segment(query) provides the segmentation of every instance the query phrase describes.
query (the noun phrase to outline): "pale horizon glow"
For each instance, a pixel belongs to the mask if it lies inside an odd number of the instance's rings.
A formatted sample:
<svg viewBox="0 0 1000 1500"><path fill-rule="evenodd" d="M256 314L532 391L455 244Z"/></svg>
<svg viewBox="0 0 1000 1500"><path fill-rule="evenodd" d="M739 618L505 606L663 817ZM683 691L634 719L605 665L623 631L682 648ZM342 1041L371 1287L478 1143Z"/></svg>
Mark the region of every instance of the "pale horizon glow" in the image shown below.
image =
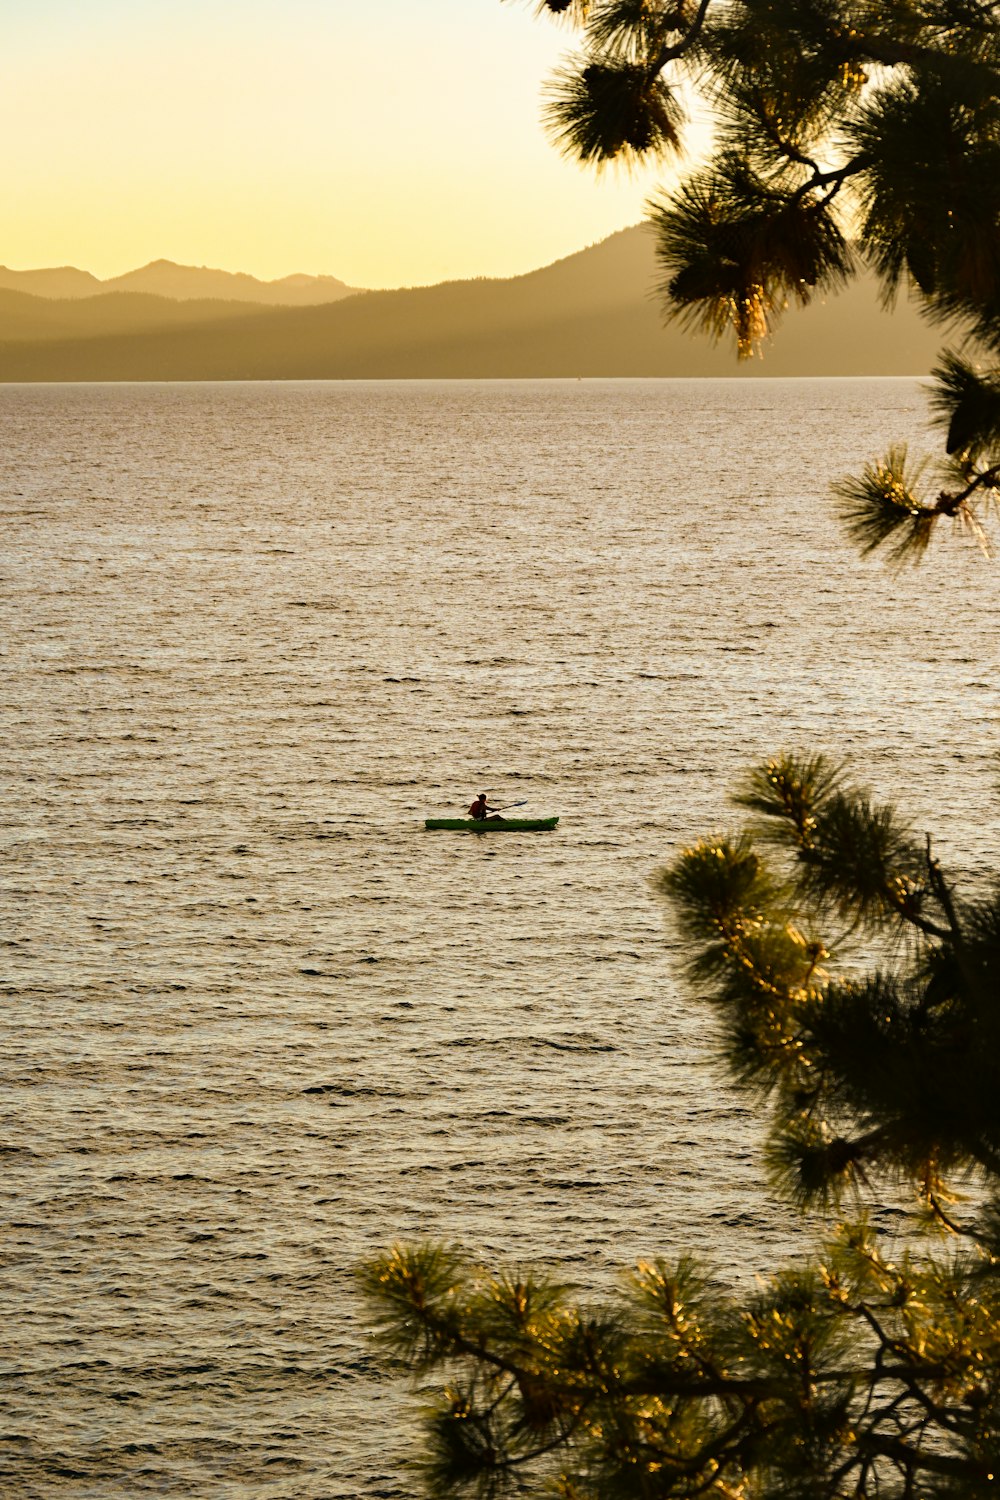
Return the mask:
<svg viewBox="0 0 1000 1500"><path fill-rule="evenodd" d="M248 273L267 281L297 273L332 275L357 288L397 287L479 276L504 277L534 270L639 221L663 173L596 175L561 157L541 129L541 86L572 40L567 30L535 18L529 5L488 0L384 0L366 6L341 0L132 0L38 0L5 18L5 75L0 120L6 139L19 143L0 163L0 185L8 210L0 240L0 263L19 270L72 264L105 280L159 259Z"/></svg>

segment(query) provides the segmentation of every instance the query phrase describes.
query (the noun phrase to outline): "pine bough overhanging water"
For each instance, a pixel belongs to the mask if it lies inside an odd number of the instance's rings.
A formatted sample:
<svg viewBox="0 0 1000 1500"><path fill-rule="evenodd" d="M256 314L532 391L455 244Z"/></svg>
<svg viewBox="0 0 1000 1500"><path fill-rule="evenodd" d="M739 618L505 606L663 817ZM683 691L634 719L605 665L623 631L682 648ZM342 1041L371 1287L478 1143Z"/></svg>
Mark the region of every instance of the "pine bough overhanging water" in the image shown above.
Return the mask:
<svg viewBox="0 0 1000 1500"><path fill-rule="evenodd" d="M988 513L1000 488L1000 120L998 7L971 0L857 4L826 0L681 0L676 5L643 0L549 2L537 8L561 14L580 31L582 47L552 81L546 119L561 146L575 158L599 165L662 157L676 169L685 146L685 114L697 95L716 122L712 157L652 203L666 314L718 338L731 331L743 359L760 351L786 307L838 289L863 263L878 273L887 301L908 288L956 346L941 356L934 401L947 437L942 461L910 471L899 447L841 489L843 516L865 551L888 543L896 560L918 559L939 519L958 521L986 549Z"/></svg>
<svg viewBox="0 0 1000 1500"><path fill-rule="evenodd" d="M822 757L783 756L756 770L736 795L747 826L689 848L659 880L689 949L691 992L715 1008L725 1056L736 1083L768 1103L770 1177L793 1203L830 1214L830 1241L795 1269L778 1272L751 1297L735 1297L689 1259L640 1265L612 1305L582 1306L568 1288L540 1277L489 1273L442 1246L397 1247L363 1270L385 1350L424 1382L442 1377L428 1412L422 1475L433 1496L694 1497L771 1500L976 1498L1000 1493L1000 889L963 892L932 847ZM920 559L941 522L956 522L988 552L1000 470L1000 6L968 0L862 4L825 0L545 0L580 35L581 49L552 83L548 121L567 151L592 164L682 153L686 102L699 91L717 120L713 156L652 204L667 312L718 337L732 329L741 358L760 350L785 306L836 288L863 263L875 269L888 300L905 286L951 342L935 372L933 402L944 433L943 455L913 462L899 445L836 490L842 517L863 552L881 548L893 563ZM862 1210L903 1187L916 1205L907 1249L894 1254Z"/></svg>

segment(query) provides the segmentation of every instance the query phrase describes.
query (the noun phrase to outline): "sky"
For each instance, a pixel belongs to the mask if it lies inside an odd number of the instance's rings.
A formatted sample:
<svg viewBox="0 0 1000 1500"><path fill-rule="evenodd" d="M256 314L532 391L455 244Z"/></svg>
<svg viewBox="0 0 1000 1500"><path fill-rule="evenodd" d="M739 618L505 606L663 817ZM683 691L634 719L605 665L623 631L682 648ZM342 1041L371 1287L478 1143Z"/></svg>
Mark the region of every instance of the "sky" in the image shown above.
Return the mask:
<svg viewBox="0 0 1000 1500"><path fill-rule="evenodd" d="M476 276L510 276L542 266L640 220L645 200L663 175L595 174L560 156L540 126L542 84L574 40L564 27L536 17L530 0L19 0L0 0L3 46L0 58L0 262L14 269L73 264L105 279L160 258L274 278L297 272L333 275L355 287L394 287Z"/></svg>

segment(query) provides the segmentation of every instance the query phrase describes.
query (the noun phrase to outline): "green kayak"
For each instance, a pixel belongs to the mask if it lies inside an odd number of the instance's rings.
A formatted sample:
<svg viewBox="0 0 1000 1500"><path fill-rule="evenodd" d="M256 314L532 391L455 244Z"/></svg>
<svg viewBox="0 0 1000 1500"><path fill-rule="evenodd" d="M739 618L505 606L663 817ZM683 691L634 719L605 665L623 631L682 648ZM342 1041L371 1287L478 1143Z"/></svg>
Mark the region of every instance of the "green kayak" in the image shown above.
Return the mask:
<svg viewBox="0 0 1000 1500"><path fill-rule="evenodd" d="M517 832L530 832L554 829L560 819L556 816L544 818L516 818L490 817L485 819L457 818L429 818L425 820L425 829L432 830L464 831L482 833L506 831Z"/></svg>

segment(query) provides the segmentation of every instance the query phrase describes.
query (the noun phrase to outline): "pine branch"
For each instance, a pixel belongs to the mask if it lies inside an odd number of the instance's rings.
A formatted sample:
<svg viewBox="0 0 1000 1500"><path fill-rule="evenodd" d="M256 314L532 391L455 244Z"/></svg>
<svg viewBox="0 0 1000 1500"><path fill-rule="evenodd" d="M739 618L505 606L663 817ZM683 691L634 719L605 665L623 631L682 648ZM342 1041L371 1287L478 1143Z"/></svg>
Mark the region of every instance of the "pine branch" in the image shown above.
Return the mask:
<svg viewBox="0 0 1000 1500"><path fill-rule="evenodd" d="M912 1475L936 1475L982 1486L985 1495L985 1486L994 1480L991 1462L953 1455L946 1455L910 1445L902 1440L879 1434L859 1434L857 1440L859 1450L862 1454L888 1458L903 1466Z"/></svg>
<svg viewBox="0 0 1000 1500"><path fill-rule="evenodd" d="M693 48L702 35L712 0L700 0L696 14L690 26L678 42L662 48L651 62L660 71L672 61L677 60Z"/></svg>

